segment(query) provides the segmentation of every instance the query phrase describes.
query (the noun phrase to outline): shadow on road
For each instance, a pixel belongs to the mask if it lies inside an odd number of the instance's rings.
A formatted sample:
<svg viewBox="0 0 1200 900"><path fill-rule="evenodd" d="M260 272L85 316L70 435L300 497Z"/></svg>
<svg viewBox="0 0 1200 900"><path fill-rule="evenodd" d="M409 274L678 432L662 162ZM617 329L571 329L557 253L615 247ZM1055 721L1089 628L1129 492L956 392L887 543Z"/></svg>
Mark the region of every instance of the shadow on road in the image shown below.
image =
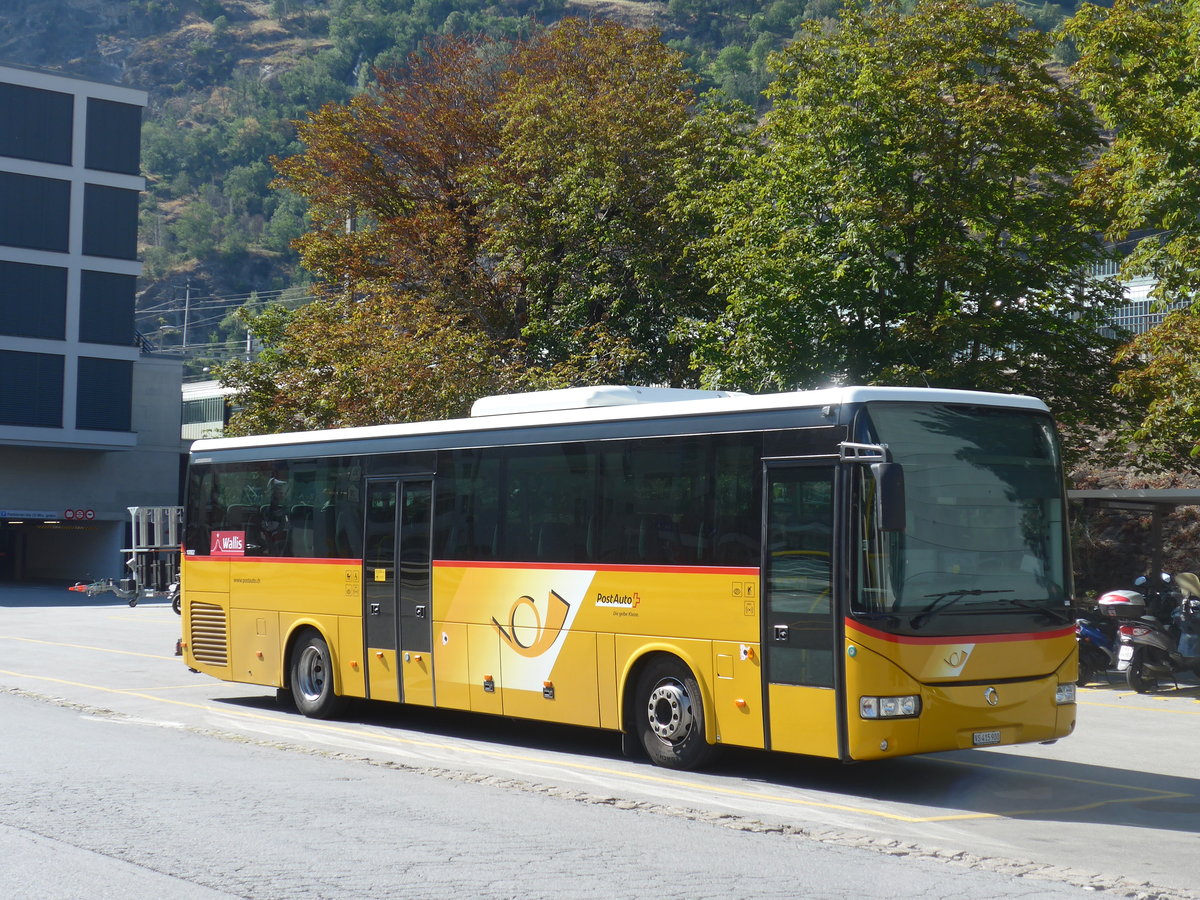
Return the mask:
<svg viewBox="0 0 1200 900"><path fill-rule="evenodd" d="M711 768L695 776L710 784L713 776L737 781L738 792L761 791L765 800L818 796L814 802L849 804L878 815L914 822L931 822L990 817L1173 830L1200 834L1200 779L1147 773L1114 766L1088 765L995 750L959 751L850 765L827 759L726 748ZM611 732L501 718L463 712L357 701L340 723L400 729L423 740L457 739L503 745L509 751L568 753L586 767L621 759L619 736ZM247 708L279 710L274 697L259 696L217 701ZM648 773L669 777L670 773L642 761ZM555 761L570 768L571 762Z"/></svg>
<svg viewBox="0 0 1200 900"><path fill-rule="evenodd" d="M1180 672L1174 680L1170 679L1161 680L1156 689L1149 693L1160 694L1176 694L1183 695L1190 691L1189 697L1200 698L1200 678L1189 672ZM1107 678L1100 676L1101 680L1090 682L1084 690L1105 694L1130 693L1131 689L1124 674L1115 671L1107 673Z"/></svg>

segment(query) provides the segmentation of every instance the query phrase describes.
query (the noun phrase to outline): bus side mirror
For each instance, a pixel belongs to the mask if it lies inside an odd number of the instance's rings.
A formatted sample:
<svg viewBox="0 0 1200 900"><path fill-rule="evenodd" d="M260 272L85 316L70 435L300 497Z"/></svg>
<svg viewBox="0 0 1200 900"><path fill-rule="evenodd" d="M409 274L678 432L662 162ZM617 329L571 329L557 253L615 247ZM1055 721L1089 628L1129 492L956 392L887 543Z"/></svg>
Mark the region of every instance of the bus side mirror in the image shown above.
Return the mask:
<svg viewBox="0 0 1200 900"><path fill-rule="evenodd" d="M883 532L900 532L905 530L906 524L905 489L903 467L898 463L892 462L872 463L871 468L877 487L879 526Z"/></svg>

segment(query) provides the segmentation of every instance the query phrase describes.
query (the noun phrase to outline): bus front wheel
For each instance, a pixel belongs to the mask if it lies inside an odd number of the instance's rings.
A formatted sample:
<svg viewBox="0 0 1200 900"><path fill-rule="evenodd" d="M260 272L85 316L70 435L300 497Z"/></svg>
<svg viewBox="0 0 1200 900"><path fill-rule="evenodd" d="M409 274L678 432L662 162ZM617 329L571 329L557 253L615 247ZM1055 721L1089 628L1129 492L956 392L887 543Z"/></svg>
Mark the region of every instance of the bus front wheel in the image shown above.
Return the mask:
<svg viewBox="0 0 1200 900"><path fill-rule="evenodd" d="M687 666L673 657L664 656L651 661L642 672L638 680L635 714L637 734L648 756L654 764L674 769L693 769L701 767L710 759L714 749L706 740L703 702L698 682Z"/></svg>
<svg viewBox="0 0 1200 900"><path fill-rule="evenodd" d="M332 660L328 646L323 638L315 632L310 632L298 642L291 657L290 678L291 692L297 709L306 716L317 718L332 718L343 708L344 699L335 693Z"/></svg>

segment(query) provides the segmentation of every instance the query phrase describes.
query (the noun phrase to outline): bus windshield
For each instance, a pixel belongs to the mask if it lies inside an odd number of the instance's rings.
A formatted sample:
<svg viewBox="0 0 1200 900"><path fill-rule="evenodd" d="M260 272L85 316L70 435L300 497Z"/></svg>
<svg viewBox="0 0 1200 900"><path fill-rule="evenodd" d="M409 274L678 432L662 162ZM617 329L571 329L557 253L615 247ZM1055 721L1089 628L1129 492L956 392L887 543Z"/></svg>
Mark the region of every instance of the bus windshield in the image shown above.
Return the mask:
<svg viewBox="0 0 1200 900"><path fill-rule="evenodd" d="M1069 594L1064 489L1057 436L1050 417L1040 412L973 406L874 403L856 421L857 440L885 444L905 474L905 530L882 532L875 521L874 482L869 466L855 467L856 489L861 514L857 518L857 589L851 598L851 611L887 630L929 635L1010 630L1017 618L1028 624L1031 612L1045 624L1062 624Z"/></svg>

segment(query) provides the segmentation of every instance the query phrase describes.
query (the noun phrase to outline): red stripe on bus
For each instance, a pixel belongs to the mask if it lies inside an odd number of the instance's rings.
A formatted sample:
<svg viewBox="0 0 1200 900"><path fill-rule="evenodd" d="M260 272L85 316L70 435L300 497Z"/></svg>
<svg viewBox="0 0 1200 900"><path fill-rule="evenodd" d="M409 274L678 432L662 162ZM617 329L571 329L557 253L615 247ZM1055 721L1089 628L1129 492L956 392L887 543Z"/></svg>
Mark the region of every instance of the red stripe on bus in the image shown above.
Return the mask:
<svg viewBox="0 0 1200 900"><path fill-rule="evenodd" d="M515 563L511 562L434 560L432 566L443 568L464 568L554 570L612 572L656 572L676 574L726 574L747 577L757 577L760 571L754 567L719 567L640 565L600 565L573 563ZM248 556L193 556L187 558L192 561L209 560L243 563L285 563L339 565L354 565L362 563L361 559L347 558L254 557Z"/></svg>
<svg viewBox="0 0 1200 900"><path fill-rule="evenodd" d="M194 556L186 558L190 561L209 560L225 562L226 561L240 563L293 563L309 565L357 565L362 563L361 559L347 558L313 558L291 557L263 557L241 556Z"/></svg>
<svg viewBox="0 0 1200 900"><path fill-rule="evenodd" d="M535 570L557 570L609 572L736 575L746 577L757 577L759 572L758 567L718 567L651 565L622 565L567 563L523 563L507 562L435 560L432 565L441 568L516 569Z"/></svg>
<svg viewBox="0 0 1200 900"><path fill-rule="evenodd" d="M856 631L864 635L878 639L899 644L930 645L958 643L990 643L1056 639L1075 634L1075 626L1071 625L1052 632L1028 633L942 636L936 637L923 637L891 634L864 625L848 618L845 621L847 631Z"/></svg>

